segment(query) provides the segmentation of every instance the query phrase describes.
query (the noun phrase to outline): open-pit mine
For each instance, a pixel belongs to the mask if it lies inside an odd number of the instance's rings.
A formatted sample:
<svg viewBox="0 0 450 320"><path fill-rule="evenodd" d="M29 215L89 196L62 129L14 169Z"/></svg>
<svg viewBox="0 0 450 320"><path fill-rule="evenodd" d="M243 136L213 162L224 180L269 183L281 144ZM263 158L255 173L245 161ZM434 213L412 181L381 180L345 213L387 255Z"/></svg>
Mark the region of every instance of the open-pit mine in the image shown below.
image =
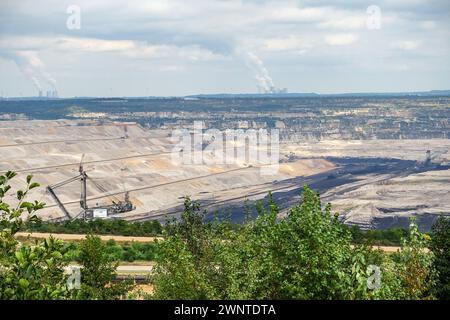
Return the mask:
<svg viewBox="0 0 450 320"><path fill-rule="evenodd" d="M450 214L450 140L448 119L449 113L448 98L416 100L405 108L406 98L402 100L377 101L347 101L358 106L343 106L339 99L336 107L312 107L302 100L297 105L292 101L281 111L281 106L270 106L275 99L263 99L264 109L256 112L258 102L252 99L242 102L224 99L205 101L179 100L181 105L203 103L198 112L190 105L183 111L176 109L164 111L152 109L153 100L146 101L146 108L127 108L127 102L121 102L121 108L111 107L114 112L105 112L105 101L97 102L98 109L89 109L86 102L68 101L67 106L57 111L65 114L41 119L31 111L20 119L0 121L0 172L15 171L22 175L32 174L42 186L31 191L30 198L45 202L47 207L39 212L44 220L57 220L81 218L86 208L108 208L108 212L95 212L106 217L133 220L163 219L181 212L185 195L195 199L209 212L230 215L235 222L244 219L247 205L259 199L265 199L270 190L282 209L281 216L285 215L289 207L299 200L303 185L308 184L320 193L324 202L330 202L346 223L368 228L406 227L410 216L417 216L420 227L427 231L439 214ZM173 159L181 151L173 137L173 130L183 128L190 130L194 121L200 119L207 128L259 129L267 127L279 130L279 153L276 169L268 173L261 170L265 166L250 161L185 163ZM4 101L0 111L14 119L14 108ZM245 104L248 108L225 113L227 105ZM214 106L207 112L203 106L209 103ZM218 105L226 105L217 111L213 108ZM210 157L205 150L203 157Z"/></svg>

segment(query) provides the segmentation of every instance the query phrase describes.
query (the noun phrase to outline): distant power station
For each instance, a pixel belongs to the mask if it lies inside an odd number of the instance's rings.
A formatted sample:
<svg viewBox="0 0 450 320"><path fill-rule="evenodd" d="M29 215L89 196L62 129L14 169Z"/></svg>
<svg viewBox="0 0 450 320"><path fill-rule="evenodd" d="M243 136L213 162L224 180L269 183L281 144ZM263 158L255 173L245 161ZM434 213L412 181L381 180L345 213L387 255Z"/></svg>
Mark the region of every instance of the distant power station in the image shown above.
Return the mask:
<svg viewBox="0 0 450 320"><path fill-rule="evenodd" d="M258 93L267 94L287 94L288 92L287 88L277 88L272 86L268 88L265 88L258 86Z"/></svg>
<svg viewBox="0 0 450 320"><path fill-rule="evenodd" d="M41 91L40 89L38 94L39 98L58 98L58 93L56 89L52 90L50 90L46 91L46 96L44 96L42 89Z"/></svg>

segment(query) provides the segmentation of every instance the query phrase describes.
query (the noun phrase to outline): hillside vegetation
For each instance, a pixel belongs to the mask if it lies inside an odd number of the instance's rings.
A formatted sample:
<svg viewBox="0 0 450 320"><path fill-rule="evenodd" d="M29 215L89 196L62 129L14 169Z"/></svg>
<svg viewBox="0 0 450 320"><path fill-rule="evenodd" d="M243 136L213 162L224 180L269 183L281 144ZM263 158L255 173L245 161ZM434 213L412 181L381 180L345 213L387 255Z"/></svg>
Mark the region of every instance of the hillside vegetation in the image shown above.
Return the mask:
<svg viewBox="0 0 450 320"><path fill-rule="evenodd" d="M72 246L52 238L21 244L13 237L19 230L41 226L36 214L45 204L26 200L28 191L39 186L30 176L26 176L26 188L12 192L9 182L17 176L11 171L0 177L0 299L122 299L142 297L152 299L450 299L449 249L450 243L450 221L441 216L430 235L420 233L414 220L411 221L410 231L403 237L400 252L388 255L365 244L353 245L354 237L348 227L344 226L328 204L323 206L317 193L305 186L300 203L291 208L285 220L277 220L278 206L270 196L267 204L257 203L258 217L237 225L225 220L205 222L205 213L195 201L186 198L184 211L179 219L168 221L161 230L164 241L158 241L150 251L156 263L152 277L154 292L150 295L136 293L131 282L114 282L118 258L113 255L115 243L103 243L97 236L89 235L77 248L76 260L81 264L80 285L73 287L68 281L69 275L63 271L74 257ZM431 251L424 251L427 246Z"/></svg>

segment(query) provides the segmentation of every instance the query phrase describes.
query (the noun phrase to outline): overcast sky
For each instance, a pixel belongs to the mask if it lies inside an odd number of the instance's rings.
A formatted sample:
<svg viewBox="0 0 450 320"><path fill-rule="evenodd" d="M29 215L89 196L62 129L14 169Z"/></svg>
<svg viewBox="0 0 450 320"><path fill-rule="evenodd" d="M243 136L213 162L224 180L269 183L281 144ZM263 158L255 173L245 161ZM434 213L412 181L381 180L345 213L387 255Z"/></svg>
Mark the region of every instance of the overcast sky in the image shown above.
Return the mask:
<svg viewBox="0 0 450 320"><path fill-rule="evenodd" d="M3 96L35 96L39 87L45 92L55 87L61 96L140 96L183 95L201 93L243 93L285 88L292 92L315 92L322 93L351 92L412 91L450 88L450 0L335 1L193 0L136 0L130 1L108 0L20 0L0 0L0 90ZM80 29L77 28L76 8L80 9ZM67 12L70 5L75 5L75 11Z"/></svg>

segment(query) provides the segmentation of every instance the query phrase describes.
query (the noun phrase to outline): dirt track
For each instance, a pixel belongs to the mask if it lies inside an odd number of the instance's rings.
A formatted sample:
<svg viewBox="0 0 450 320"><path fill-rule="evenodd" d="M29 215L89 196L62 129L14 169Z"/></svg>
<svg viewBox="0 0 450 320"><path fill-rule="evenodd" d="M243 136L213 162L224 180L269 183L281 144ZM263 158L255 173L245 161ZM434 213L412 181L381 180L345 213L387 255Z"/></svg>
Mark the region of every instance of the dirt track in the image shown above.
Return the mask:
<svg viewBox="0 0 450 320"><path fill-rule="evenodd" d="M16 238L20 240L33 239L43 239L48 238L52 236L56 239L68 241L81 241L85 239L86 235L84 234L64 234L42 233L16 232ZM139 242L143 243L154 242L157 240L162 240L162 237L138 237L128 236L106 235L99 235L100 239L104 241L113 240L117 242Z"/></svg>

